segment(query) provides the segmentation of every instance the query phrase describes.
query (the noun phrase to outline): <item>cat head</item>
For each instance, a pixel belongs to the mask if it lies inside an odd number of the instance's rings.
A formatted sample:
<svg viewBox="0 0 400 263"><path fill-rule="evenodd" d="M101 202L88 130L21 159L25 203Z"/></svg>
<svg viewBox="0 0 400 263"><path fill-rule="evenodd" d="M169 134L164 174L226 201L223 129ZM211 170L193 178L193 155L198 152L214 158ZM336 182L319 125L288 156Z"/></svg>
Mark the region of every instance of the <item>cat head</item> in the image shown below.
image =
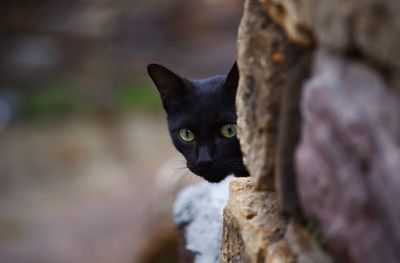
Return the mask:
<svg viewBox="0 0 400 263"><path fill-rule="evenodd" d="M238 68L235 62L227 76L216 76L201 80L190 80L182 77L163 66L155 64L148 65L148 73L160 93L163 106L167 114L168 125L171 138L176 148L185 157L188 169L210 182L219 182L229 174L233 173L237 176L247 176L247 172L243 164L239 143L236 134L236 122L235 99L239 76Z"/></svg>

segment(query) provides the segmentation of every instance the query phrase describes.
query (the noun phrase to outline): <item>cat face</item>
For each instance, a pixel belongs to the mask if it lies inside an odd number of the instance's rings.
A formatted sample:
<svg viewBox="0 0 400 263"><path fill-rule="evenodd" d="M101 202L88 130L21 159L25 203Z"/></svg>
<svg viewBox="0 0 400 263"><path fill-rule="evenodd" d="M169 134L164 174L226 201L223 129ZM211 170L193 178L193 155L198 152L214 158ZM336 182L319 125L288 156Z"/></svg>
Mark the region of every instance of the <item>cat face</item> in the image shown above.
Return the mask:
<svg viewBox="0 0 400 263"><path fill-rule="evenodd" d="M163 105L168 117L168 125L171 138L176 148L185 157L188 169L210 182L219 182L228 175L233 173L237 176L247 176L248 174L243 164L239 143L236 134L236 125L235 98L239 75L236 63L227 76L216 76L202 80L192 80L184 79L161 65L152 64L148 65L148 72L160 93Z"/></svg>

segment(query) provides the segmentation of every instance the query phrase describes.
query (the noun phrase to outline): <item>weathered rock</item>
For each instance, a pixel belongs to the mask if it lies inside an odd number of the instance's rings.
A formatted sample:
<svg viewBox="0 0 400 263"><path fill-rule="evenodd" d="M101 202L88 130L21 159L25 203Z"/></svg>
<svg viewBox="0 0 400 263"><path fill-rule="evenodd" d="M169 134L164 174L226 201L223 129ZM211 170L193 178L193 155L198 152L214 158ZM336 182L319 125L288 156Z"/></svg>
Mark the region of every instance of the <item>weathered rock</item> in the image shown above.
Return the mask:
<svg viewBox="0 0 400 263"><path fill-rule="evenodd" d="M294 120L289 133L285 133L283 137L278 139L290 150L285 149L280 152L288 153L289 159L283 158L279 159L283 165L279 166L276 172L280 173L280 168L284 166L290 170L293 166L291 157L298 140L291 138L297 138L299 122L299 116L297 108L302 80L307 77L309 51L290 43L281 28L268 17L258 0L246 0L244 15L239 28L238 51L238 64L241 76L237 96L237 104L239 135L245 163L250 173L256 180L257 188L271 190L275 188L274 177L277 148L280 112L292 115L283 119L283 127L287 127L285 121ZM294 96L287 96L284 105L281 102L286 91ZM282 185L278 177L278 188ZM285 183L285 185L294 185L294 183ZM282 110L282 106L289 107ZM293 176L287 172L288 177ZM290 141L285 140L290 137Z"/></svg>
<svg viewBox="0 0 400 263"><path fill-rule="evenodd" d="M238 50L238 64L241 76L237 96L237 104L239 135L245 163L252 177L235 190L236 180L232 182L231 197L224 214L224 229L223 262L263 262L274 257L269 249L279 248L277 254L285 255L282 260L304 262L333 262L315 244L307 230L295 221L297 209L297 190L301 195L303 212L319 223L328 245L335 252L339 259L357 263L394 262L400 257L400 207L397 203L400 197L400 100L394 94L400 95L400 53L398 48L400 41L400 1L394 0L247 0L239 31ZM284 223L279 227L285 234L265 246L261 245L275 225L260 224L257 218L271 216L264 207L273 204L291 216L290 224ZM310 51L303 47L320 49L314 61L314 74L306 85L307 89L302 98L303 121L299 116L299 101L304 80L308 77ZM302 123L302 142L297 154L297 172L293 166L293 153L298 144L300 120Z"/></svg>
<svg viewBox="0 0 400 263"><path fill-rule="evenodd" d="M300 137L301 118L300 113L300 100L303 82L305 77L309 75L310 61L310 53L306 50L298 57L293 59L294 65L285 72L286 76L286 84L283 90L282 95L280 109L277 146L275 157L275 184L278 195L279 205L282 212L288 215L297 216L301 215L298 199L295 165L295 151L299 143Z"/></svg>
<svg viewBox="0 0 400 263"><path fill-rule="evenodd" d="M333 261L329 255L319 247L319 246L306 228L295 221L291 221L288 225L286 233L285 238L292 253L296 255L297 261L299 263L333 263Z"/></svg>
<svg viewBox="0 0 400 263"><path fill-rule="evenodd" d="M265 10L273 20L281 26L290 40L301 45L308 46L312 44L313 38L309 28L308 29L305 23L306 19L304 9L305 5L304 1L282 0L259 0Z"/></svg>
<svg viewBox="0 0 400 263"><path fill-rule="evenodd" d="M281 260L278 262L294 262L294 257L283 238L286 230L287 223L280 215L277 202L277 194L273 192L258 192L254 191L254 179L250 178L236 178L231 181L230 188L230 198L224 212L223 243L222 242L221 262L225 263L230 262L274 262L274 260Z"/></svg>
<svg viewBox="0 0 400 263"><path fill-rule="evenodd" d="M247 263L249 262L260 263L282 262L287 263L331 263L330 259L317 245L308 232L300 225L293 221L289 223L287 219L280 214L277 199L277 195L275 192L261 191L254 191L255 186L254 179L250 178L235 178L230 183L230 196L228 204L224 210L223 241L221 251L221 262L226 263Z"/></svg>
<svg viewBox="0 0 400 263"><path fill-rule="evenodd" d="M257 182L261 182L263 188L270 189L274 188L273 179L273 165L278 126L279 104L281 97L281 87L278 85L282 82L281 74L275 74L278 69L273 66L283 64L272 61L271 56L274 53L282 57L283 62L282 46L279 44L283 42L284 37L277 26L266 15L256 0L246 1L244 14L239 28L238 39L238 65L240 72L240 79L237 94L238 132L242 151L244 155L244 162L252 176L256 178ZM266 85L268 81L273 81L278 84L270 88Z"/></svg>
<svg viewBox="0 0 400 263"><path fill-rule="evenodd" d="M399 50L400 36L400 18L399 14L400 10L400 1L396 0L357 0L357 8L354 9L351 18L351 22L354 23L347 26L354 28L348 37L352 40L354 38L354 46L362 51L367 56L389 67L395 67L398 72L400 71L400 54Z"/></svg>
<svg viewBox="0 0 400 263"><path fill-rule="evenodd" d="M392 263L397 262L400 257L399 249L400 239L400 207L398 203L400 197L400 103L397 97L393 96L378 73L364 65L350 61L328 51L320 50L316 57L313 76L305 86L302 109L304 120L302 135L302 141L297 153L298 183L302 206L306 215L315 218L320 225L329 244L338 254L347 257L351 262L376 263L381 262Z"/></svg>
<svg viewBox="0 0 400 263"><path fill-rule="evenodd" d="M312 34L316 42L321 45L340 52L350 52L356 50L360 52L367 58L379 62L384 65L395 67L400 71L400 52L398 52L398 48L400 41L400 17L398 13L400 10L400 1L396 0L354 0L350 1L346 0L259 0L263 5L264 8L273 19L282 26L291 40L299 44L308 45L312 44Z"/></svg>
<svg viewBox="0 0 400 263"><path fill-rule="evenodd" d="M355 0L351 1L343 0L328 0L324 1L316 0L305 0L305 7L308 27L311 28L315 35L321 45L345 52L355 50L359 50L365 57L370 58L385 65L394 66L400 69L400 52L398 52L398 48L400 41L400 17L398 13L400 9L400 2L396 0Z"/></svg>

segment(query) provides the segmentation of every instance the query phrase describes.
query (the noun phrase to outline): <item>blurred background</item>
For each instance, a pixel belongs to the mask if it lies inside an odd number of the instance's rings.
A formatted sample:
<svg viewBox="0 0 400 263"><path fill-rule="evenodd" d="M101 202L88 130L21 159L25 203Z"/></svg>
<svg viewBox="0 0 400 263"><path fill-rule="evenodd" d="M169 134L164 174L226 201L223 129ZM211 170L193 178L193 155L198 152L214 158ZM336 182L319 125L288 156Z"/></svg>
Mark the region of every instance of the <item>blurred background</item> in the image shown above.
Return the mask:
<svg viewBox="0 0 400 263"><path fill-rule="evenodd" d="M78 262L177 262L177 234L171 223L171 206L177 191L185 185L199 180L185 169L184 161L178 156L169 140L165 119L157 92L147 76L146 67L149 63L160 63L187 77L198 78L227 73L236 57L236 34L242 10L243 0L35 0L1 0L0 6L0 262L10 263L29 262Z"/></svg>

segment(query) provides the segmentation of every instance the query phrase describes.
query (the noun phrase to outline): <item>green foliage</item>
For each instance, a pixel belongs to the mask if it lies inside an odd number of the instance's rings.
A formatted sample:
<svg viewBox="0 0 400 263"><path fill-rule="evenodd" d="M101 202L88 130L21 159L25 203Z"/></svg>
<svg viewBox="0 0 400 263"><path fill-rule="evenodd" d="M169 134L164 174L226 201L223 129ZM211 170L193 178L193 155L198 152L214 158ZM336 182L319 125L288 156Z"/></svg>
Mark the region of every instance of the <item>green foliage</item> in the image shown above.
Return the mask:
<svg viewBox="0 0 400 263"><path fill-rule="evenodd" d="M321 248L326 248L326 246L327 244L322 232L318 225L313 221L311 220L307 220L306 225L306 227Z"/></svg>
<svg viewBox="0 0 400 263"><path fill-rule="evenodd" d="M89 91L77 88L73 83L66 81L59 80L51 82L47 85L40 87L34 87L28 92L24 94L22 104L22 110L21 114L23 118L46 119L56 119L79 113L87 113L99 111L105 107L110 110L127 112L132 111L136 111L144 113L158 113L162 111L161 102L157 91L149 82L141 81L134 81L126 82L115 88L111 98L95 99L94 94L89 94ZM106 105L102 105L106 101L110 103Z"/></svg>
<svg viewBox="0 0 400 263"><path fill-rule="evenodd" d="M119 110L126 111L131 111L131 110L147 112L159 112L162 110L160 98L158 93L156 89L150 82L141 81L132 82L126 83L119 88L117 92L116 101L117 106Z"/></svg>
<svg viewBox="0 0 400 263"><path fill-rule="evenodd" d="M47 118L52 119L68 115L80 111L85 108L83 103L81 94L69 83L65 82L58 82L60 83L51 84L47 86L35 88L23 97L22 108L22 113L24 117L33 118Z"/></svg>

